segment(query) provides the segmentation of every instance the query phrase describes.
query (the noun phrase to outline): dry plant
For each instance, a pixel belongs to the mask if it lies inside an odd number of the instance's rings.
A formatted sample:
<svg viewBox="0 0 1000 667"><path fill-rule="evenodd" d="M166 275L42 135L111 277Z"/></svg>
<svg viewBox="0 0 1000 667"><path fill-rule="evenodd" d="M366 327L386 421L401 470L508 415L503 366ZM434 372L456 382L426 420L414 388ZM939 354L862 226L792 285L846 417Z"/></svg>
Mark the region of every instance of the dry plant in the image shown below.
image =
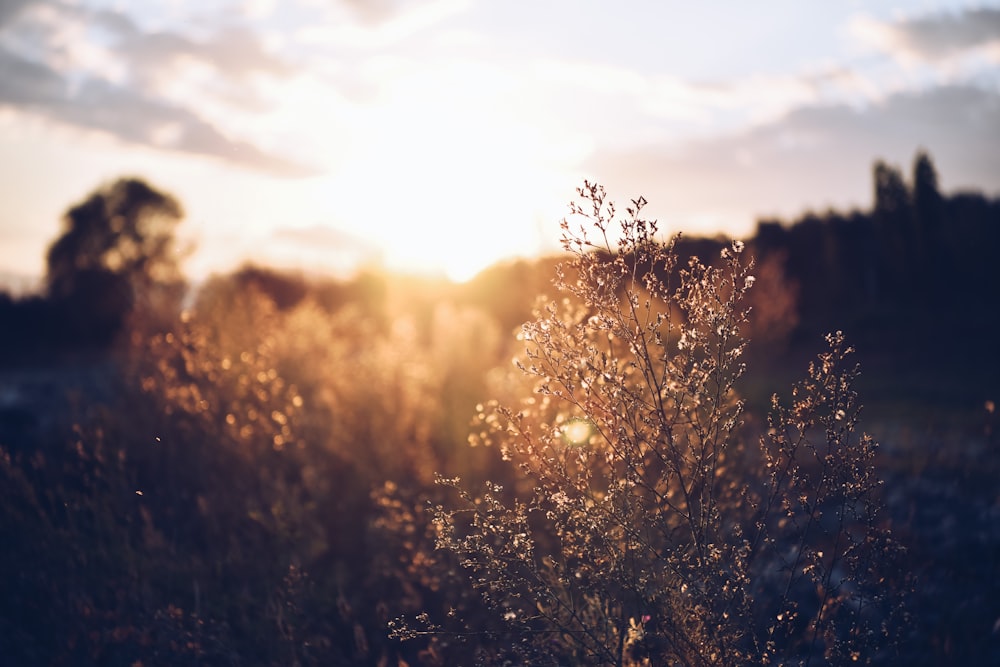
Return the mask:
<svg viewBox="0 0 1000 667"><path fill-rule="evenodd" d="M657 225L640 217L641 197L619 217L602 187L586 182L564 225L563 246L572 256L554 283L566 298L546 304L523 329L524 355L517 363L533 389L518 407L484 405L471 443L497 447L518 473L514 485L489 484L480 495L466 489L457 477L438 481L458 493L456 503L434 507L439 549L456 556L495 617L495 625L422 616L389 624L398 639L467 637L479 647L480 660L487 664L582 665L705 665L873 662L884 659L892 644L904 587L888 578L899 550L880 521L879 481L874 472L875 441L858 433L858 406L852 383L859 371L847 365L849 350L840 333L828 337L829 348L793 391L790 407L775 397L767 431L750 437L735 386L746 370L742 359L749 314L744 302L755 280L740 241L732 242L713 266L694 258L679 267L673 242L657 241Z"/></svg>

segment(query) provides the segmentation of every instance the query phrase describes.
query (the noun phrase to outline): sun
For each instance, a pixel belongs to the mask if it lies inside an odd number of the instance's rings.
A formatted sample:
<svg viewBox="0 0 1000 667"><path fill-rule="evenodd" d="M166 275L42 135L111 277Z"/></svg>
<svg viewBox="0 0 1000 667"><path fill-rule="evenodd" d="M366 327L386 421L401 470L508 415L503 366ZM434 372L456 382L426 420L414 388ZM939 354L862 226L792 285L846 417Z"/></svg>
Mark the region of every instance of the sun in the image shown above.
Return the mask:
<svg viewBox="0 0 1000 667"><path fill-rule="evenodd" d="M589 443L595 432L594 424L589 420L581 418L571 418L564 423L561 428L562 437L565 443L572 446L581 446Z"/></svg>
<svg viewBox="0 0 1000 667"><path fill-rule="evenodd" d="M367 140L357 142L355 151L329 179L325 194L326 206L340 221L378 246L386 268L397 271L442 274L455 281L465 281L495 262L508 257L535 255L553 245L540 230L540 220L551 217L551 229L557 228L558 216L566 207L557 197L566 193L556 184L561 177L547 165L533 130L487 110L455 107L431 96L430 102L422 96L386 105L371 112Z"/></svg>

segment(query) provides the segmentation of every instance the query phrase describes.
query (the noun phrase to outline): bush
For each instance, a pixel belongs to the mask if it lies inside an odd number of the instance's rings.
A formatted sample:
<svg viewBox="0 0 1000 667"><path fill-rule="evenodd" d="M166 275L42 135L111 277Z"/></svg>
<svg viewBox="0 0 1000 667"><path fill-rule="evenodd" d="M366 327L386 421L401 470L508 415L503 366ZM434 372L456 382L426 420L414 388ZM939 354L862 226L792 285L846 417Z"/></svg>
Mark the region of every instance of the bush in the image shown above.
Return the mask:
<svg viewBox="0 0 1000 667"><path fill-rule="evenodd" d="M776 396L767 428L754 436L735 388L743 372L749 313L744 304L755 278L739 241L730 244L714 267L695 258L679 267L673 243L658 242L656 224L639 217L645 200L637 199L620 218L601 187L586 182L564 228L563 246L573 257L554 283L566 298L547 304L523 330L525 354L518 364L532 391L515 407L485 405L472 443L495 446L518 472L512 485L489 484L476 496L456 478L438 480L457 493L456 503L436 506L437 547L457 557L493 614L492 625L431 618L393 624L396 637L472 637L486 663L610 665L806 664L879 661L891 649L905 586L891 580L899 550L880 520L879 482L874 473L875 441L857 431L859 407L851 384L859 371L846 365L850 350L839 333L827 337L831 349L820 356L785 407Z"/></svg>

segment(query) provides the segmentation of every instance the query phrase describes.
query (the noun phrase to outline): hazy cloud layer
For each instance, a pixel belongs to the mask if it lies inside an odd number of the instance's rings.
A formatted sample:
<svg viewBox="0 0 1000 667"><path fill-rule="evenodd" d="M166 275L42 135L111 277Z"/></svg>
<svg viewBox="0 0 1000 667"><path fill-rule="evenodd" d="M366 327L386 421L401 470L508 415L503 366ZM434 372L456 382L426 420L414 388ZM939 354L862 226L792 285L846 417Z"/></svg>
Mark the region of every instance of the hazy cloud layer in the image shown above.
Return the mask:
<svg viewBox="0 0 1000 667"><path fill-rule="evenodd" d="M957 56L987 45L1000 45L1000 8L969 8L961 12L920 15L891 22L881 22L866 18L857 19L853 25L854 32L864 40L898 56L929 61Z"/></svg>
<svg viewBox="0 0 1000 667"><path fill-rule="evenodd" d="M42 107L66 101L67 96L67 86L62 76L47 66L24 59L11 52L0 49L0 71L4 72L0 80L0 102L16 106Z"/></svg>
<svg viewBox="0 0 1000 667"><path fill-rule="evenodd" d="M211 38L199 40L173 32L143 32L127 14L105 10L92 11L72 5L23 1L2 5L0 19L0 102L63 124L106 132L124 141L157 148L221 158L240 165L286 176L302 176L315 171L297 161L260 150L247 141L230 137L198 112L198 104L178 104L163 93L166 83L178 76L177 66L196 63L215 72L215 89L223 94L230 80L242 85L251 74L260 72L279 77L291 75L291 66L264 50L257 36L244 28L217 29ZM66 32L88 36L82 43L67 43ZM255 106L252 98L244 101L244 111ZM23 37L31 33L30 43Z"/></svg>
<svg viewBox="0 0 1000 667"><path fill-rule="evenodd" d="M343 0L365 23L374 24L378 24L388 20L403 9L408 3L403 0Z"/></svg>
<svg viewBox="0 0 1000 667"><path fill-rule="evenodd" d="M870 206L871 168L874 159L883 158L909 172L910 162L919 148L930 150L947 188L964 188L981 181L983 173L1000 173L1000 94L972 87L958 86L894 95L883 104L859 110L844 106L802 108L786 115L783 119L740 134L687 144L681 148L654 145L631 151L600 150L587 162L587 172L617 191L644 195L666 214L661 222L669 228L698 226L698 221L687 217L713 212L721 218L750 209L762 217L773 214L794 215L808 208ZM789 202L791 196L798 200L775 212L775 202Z"/></svg>
<svg viewBox="0 0 1000 667"><path fill-rule="evenodd" d="M3 0L0 4L0 29L8 22L20 14L26 8L31 5L38 4L42 4L42 0Z"/></svg>
<svg viewBox="0 0 1000 667"><path fill-rule="evenodd" d="M968 10L959 14L945 14L916 18L902 21L893 26L892 31L902 47L926 57L942 57L992 41L1000 41L1000 8L978 8Z"/></svg>
<svg viewBox="0 0 1000 667"><path fill-rule="evenodd" d="M237 233L228 233L215 237L213 241L226 249L224 266L216 265L207 273L233 269L248 265L263 265L281 268L311 271L326 275L343 271L343 277L348 277L359 267L375 267L383 262L382 250L362 236L323 225L314 225L306 227L279 227L264 233L249 235L245 229Z"/></svg>
<svg viewBox="0 0 1000 667"><path fill-rule="evenodd" d="M254 72L262 72L278 76L288 76L293 71L288 63L263 49L259 38L247 28L228 28L215 31L210 38L198 40L173 32L143 32L127 15L105 10L95 13L94 18L111 33L114 51L129 63L130 68L140 73L153 72L179 59L186 58L198 61L215 69L225 76L243 78Z"/></svg>
<svg viewBox="0 0 1000 667"><path fill-rule="evenodd" d="M995 48L968 68L944 68L945 76L903 77L895 56L908 53L929 62L1000 42L1000 8L975 8L961 12L915 15L894 21L863 20L853 27L893 57L878 57L874 68L842 61L806 63L729 79L696 81L668 70L596 63L584 47L572 57L545 57L543 45L490 43L486 28L443 34L431 30L476 8L465 0L239 1L221 12L182 3L156 5L166 18L138 10L94 9L86 2L62 0L8 0L0 5L0 103L57 122L108 133L133 144L218 158L285 177L313 173L302 158L276 152L274 145L328 162L390 134L416 108L431 122L448 112L460 120L491 117L499 108L521 120L520 132L559 138L568 163L594 149L588 170L610 161L642 182L649 177L630 166L635 160L660 170L680 170L706 179L685 189L692 201L694 193L711 190L714 177L722 172L737 179L715 202L776 201L775 172L785 177L820 162L827 170L892 152L904 143L923 143L936 155L967 150L970 164L983 164L983 118L995 118L990 90L1000 88ZM684 136L704 137L722 131L728 135L683 146ZM820 184L806 196L834 196ZM968 87L974 78L987 86L982 91ZM390 101L393 113L372 108ZM620 146L648 144L636 153ZM973 120L956 118L977 108Z"/></svg>

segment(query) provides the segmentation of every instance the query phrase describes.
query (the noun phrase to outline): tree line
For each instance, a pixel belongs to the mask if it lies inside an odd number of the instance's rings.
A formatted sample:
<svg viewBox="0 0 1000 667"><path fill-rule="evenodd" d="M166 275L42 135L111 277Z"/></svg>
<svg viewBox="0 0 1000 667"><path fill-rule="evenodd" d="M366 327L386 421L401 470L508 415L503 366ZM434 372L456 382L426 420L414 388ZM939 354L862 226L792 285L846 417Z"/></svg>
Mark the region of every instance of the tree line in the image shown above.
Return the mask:
<svg viewBox="0 0 1000 667"><path fill-rule="evenodd" d="M808 212L793 220L763 219L746 242L764 279L755 307L762 322L752 338L763 345L810 340L838 326L876 345L885 345L905 332L907 341L923 344L940 334L939 322L959 323L962 335L974 337L997 322L995 309L986 307L1000 287L1000 273L994 269L994 249L1000 246L1000 200L974 191L943 195L931 156L923 150L915 154L908 182L899 168L879 160L873 165L873 205L867 210ZM137 312L163 325L178 314L188 286L179 266L189 248L179 248L174 234L184 212L177 199L136 178L124 178L99 188L65 214L62 233L48 249L43 293L18 299L0 291L0 359L72 349L107 349ZM451 299L489 311L504 329L514 329L530 316L530 295L547 291L556 257L495 264L464 285L433 284L434 298ZM349 281L307 279L295 274L248 264L224 279L263 290L282 308L292 307L309 293L332 310L350 301L377 311L385 297L387 277L368 273ZM680 238L676 247L679 257L716 257L728 241L722 238Z"/></svg>
<svg viewBox="0 0 1000 667"><path fill-rule="evenodd" d="M762 220L752 241L759 259L778 253L784 256L787 279L800 289L799 312L803 325L813 330L827 327L832 321L863 326L895 328L896 323L908 327L929 316L965 319L985 316L983 305L991 300L1000 286L1000 273L995 270L992 255L1000 239L1000 200L969 191L946 195L940 192L938 176L930 155L922 150L915 155L909 182L899 168L878 160L873 166L873 206L866 211L807 213L792 221Z"/></svg>

